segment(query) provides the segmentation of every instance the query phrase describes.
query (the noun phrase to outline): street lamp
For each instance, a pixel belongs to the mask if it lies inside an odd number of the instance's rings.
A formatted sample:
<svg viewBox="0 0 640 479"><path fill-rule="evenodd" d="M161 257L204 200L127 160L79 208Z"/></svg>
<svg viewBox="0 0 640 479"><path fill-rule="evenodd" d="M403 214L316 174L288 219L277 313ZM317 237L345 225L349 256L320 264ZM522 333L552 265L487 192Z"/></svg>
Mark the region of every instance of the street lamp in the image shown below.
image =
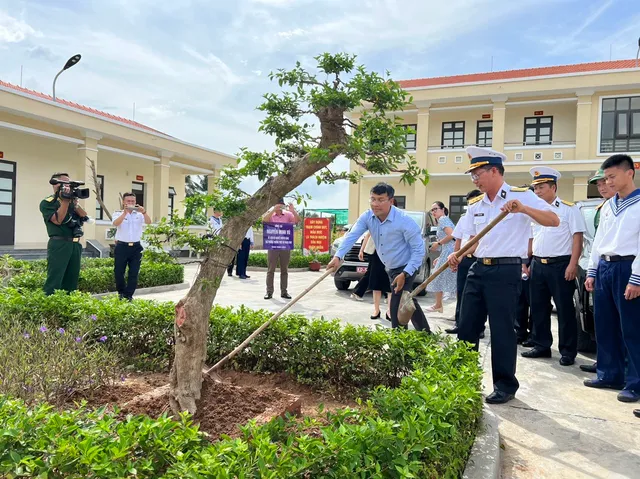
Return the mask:
<svg viewBox="0 0 640 479"><path fill-rule="evenodd" d="M640 37L638 40L638 50L636 60L636 69L638 66L638 62L640 55Z"/></svg>
<svg viewBox="0 0 640 479"><path fill-rule="evenodd" d="M79 62L81 58L81 54L77 54L69 58L69 59L64 66L57 74L54 79L53 84L53 98L54 102L56 100L56 96L55 89L57 79L60 74L66 70L70 68Z"/></svg>

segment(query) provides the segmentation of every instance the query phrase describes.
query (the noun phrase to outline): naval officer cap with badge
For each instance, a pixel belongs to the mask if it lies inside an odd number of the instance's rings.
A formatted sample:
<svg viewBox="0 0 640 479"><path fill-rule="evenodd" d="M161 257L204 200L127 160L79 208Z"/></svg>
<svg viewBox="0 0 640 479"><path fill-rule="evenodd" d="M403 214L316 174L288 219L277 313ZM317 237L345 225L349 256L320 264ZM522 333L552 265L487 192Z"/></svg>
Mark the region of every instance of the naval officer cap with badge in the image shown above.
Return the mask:
<svg viewBox="0 0 640 479"><path fill-rule="evenodd" d="M517 341L514 325L521 288L521 264L528 256L528 247L531 234L531 220L545 226L557 226L560 221L549 205L534 195L529 189L512 187L504 181L504 154L487 148L468 147L467 152L470 159L470 166L467 172L478 189L484 194L469 201L467 213L461 219L463 232L474 237L502 211L512 212L480 240L474 254L478 259L470 268L465 287L458 328L458 339L474 344L478 348L480 335L488 315L491 329L492 371L494 390L486 399L488 403L501 404L513 399L519 385L515 375L517 351ZM459 262L454 253L449 258L450 266L455 267Z"/></svg>
<svg viewBox="0 0 640 479"><path fill-rule="evenodd" d="M531 301L531 315L533 324L532 349L521 354L526 358L550 358L553 340L551 329L551 312L548 306L553 298L558 314L559 333L558 338L558 348L561 355L559 365L568 366L574 364L577 353L577 344L578 334L575 316L574 296L578 262L582 252L583 234L586 230L586 225L579 208L572 203L560 199L557 195L557 183L562 174L550 167L541 166L530 169L534 193L552 207L560 219L560 225L556 227L546 227L533 224L533 258L530 275Z"/></svg>

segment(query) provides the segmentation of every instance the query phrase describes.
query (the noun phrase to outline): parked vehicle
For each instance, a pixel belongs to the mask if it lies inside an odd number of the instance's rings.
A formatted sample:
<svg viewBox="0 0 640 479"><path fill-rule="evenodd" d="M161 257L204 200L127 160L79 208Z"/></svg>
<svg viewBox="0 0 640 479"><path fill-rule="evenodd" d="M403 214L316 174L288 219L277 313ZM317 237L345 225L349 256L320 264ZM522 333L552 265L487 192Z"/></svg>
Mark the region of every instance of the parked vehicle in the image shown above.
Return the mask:
<svg viewBox="0 0 640 479"><path fill-rule="evenodd" d="M425 255L421 266L415 279L414 287L419 285L430 275L433 262L439 257L440 251L432 252L428 251L431 243L436 242L436 222L431 213L416 211L403 211L407 214L420 226L425 242ZM338 290L348 290L352 281L359 281L367 270L369 262L369 255L364 254L364 261L360 261L358 257L364 234L357 241L351 249L345 254L344 261L340 268L336 273L334 277L334 281L335 285ZM331 255L333 256L344 239L344 236L335 240L331 248ZM426 294L426 289L419 294L422 295Z"/></svg>
<svg viewBox="0 0 640 479"><path fill-rule="evenodd" d="M576 202L586 222L587 230L584 235L583 246L583 251L579 262L578 273L576 279L577 286L574 295L574 303L576 311L576 320L578 324L578 351L583 352L596 352L593 300L593 295L586 290L584 285L593 242L595 234L594 218L596 212L596 208L602 201L602 199L591 199L583 201Z"/></svg>

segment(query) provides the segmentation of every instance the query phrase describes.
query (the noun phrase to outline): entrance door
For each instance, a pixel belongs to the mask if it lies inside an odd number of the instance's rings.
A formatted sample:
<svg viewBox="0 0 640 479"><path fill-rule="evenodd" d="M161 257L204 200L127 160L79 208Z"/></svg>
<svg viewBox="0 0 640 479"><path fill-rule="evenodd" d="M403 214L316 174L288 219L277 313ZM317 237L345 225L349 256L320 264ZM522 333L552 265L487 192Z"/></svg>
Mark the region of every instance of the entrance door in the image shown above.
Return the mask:
<svg viewBox="0 0 640 479"><path fill-rule="evenodd" d="M16 176L16 163L3 160L0 160L0 245L13 245L15 241L15 198Z"/></svg>
<svg viewBox="0 0 640 479"><path fill-rule="evenodd" d="M145 205L145 184L140 182L132 182L132 193L135 195L137 204L144 207Z"/></svg>

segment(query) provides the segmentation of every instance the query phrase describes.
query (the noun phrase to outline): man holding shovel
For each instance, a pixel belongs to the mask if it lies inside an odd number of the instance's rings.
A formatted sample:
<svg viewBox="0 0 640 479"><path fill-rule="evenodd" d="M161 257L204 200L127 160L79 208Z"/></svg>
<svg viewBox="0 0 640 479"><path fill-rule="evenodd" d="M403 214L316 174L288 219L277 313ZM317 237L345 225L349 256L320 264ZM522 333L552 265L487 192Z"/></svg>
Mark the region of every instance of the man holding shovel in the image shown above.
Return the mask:
<svg viewBox="0 0 640 479"><path fill-rule="evenodd" d="M531 220L544 226L558 226L560 221L549 205L528 189L511 187L504 180L503 154L487 148L468 147L467 152L470 159L470 167L468 171L475 186L485 194L470 201L467 212L461 219L463 231L472 238L503 211L510 213L480 240L474 254L478 260L470 267L461 306L458 339L475 344L476 351L479 346L479 336L488 315L491 332L491 355L494 390L485 400L491 404L503 404L513 399L519 385L515 375L517 348L514 322L521 285L521 264L528 256L528 246L531 233ZM454 253L448 257L450 266L456 268L461 261Z"/></svg>
<svg viewBox="0 0 640 479"><path fill-rule="evenodd" d="M327 270L332 268L337 271L343 258L353 245L368 230L375 242L377 251L391 281L392 295L390 307L392 328L399 328L398 313L401 297L404 290L411 291L416 274L421 265L425 252L425 247L420 228L417 223L401 210L392 205L392 200L395 192L392 186L385 183L379 183L370 190L370 201L371 209L362 214L350 231L346 236L331 262L327 266ZM416 330L431 332L428 322L422 310L414 298L415 311L411 317L411 321Z"/></svg>

